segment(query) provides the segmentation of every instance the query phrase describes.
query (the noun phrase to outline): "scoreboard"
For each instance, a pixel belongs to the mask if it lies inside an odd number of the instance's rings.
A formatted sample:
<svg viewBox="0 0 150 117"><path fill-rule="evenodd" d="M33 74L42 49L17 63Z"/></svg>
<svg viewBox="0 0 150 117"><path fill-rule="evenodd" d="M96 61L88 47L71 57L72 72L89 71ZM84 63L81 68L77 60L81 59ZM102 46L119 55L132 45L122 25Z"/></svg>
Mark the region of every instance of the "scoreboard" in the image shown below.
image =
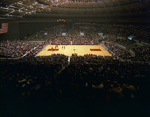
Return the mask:
<svg viewBox="0 0 150 117"><path fill-rule="evenodd" d="M65 19L57 19L57 22L65 22Z"/></svg>

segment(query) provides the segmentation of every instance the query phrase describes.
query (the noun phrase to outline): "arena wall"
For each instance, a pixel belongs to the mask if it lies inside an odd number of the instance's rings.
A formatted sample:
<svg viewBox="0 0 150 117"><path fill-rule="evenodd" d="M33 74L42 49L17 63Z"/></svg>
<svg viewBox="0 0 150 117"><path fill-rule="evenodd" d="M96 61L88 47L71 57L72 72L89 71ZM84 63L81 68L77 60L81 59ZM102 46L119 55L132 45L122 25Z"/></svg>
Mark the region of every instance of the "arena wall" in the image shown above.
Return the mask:
<svg viewBox="0 0 150 117"><path fill-rule="evenodd" d="M0 40L13 39L19 39L19 23L9 23L8 26L8 32L4 34L1 34L0 36Z"/></svg>

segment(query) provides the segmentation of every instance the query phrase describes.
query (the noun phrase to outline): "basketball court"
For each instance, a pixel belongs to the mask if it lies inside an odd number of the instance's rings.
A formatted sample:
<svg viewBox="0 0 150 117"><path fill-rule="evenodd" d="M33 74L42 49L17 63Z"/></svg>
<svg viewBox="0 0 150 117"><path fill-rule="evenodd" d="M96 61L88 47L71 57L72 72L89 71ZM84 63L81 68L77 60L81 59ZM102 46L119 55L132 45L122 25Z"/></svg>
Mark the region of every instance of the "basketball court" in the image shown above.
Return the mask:
<svg viewBox="0 0 150 117"><path fill-rule="evenodd" d="M59 46L53 45L47 45L43 50L36 55L37 56L48 56L54 54L63 54L70 57L71 55L76 53L79 56L84 56L86 54L93 54L99 56L97 55L104 56L111 56L111 54L107 51L100 45L57 45Z"/></svg>

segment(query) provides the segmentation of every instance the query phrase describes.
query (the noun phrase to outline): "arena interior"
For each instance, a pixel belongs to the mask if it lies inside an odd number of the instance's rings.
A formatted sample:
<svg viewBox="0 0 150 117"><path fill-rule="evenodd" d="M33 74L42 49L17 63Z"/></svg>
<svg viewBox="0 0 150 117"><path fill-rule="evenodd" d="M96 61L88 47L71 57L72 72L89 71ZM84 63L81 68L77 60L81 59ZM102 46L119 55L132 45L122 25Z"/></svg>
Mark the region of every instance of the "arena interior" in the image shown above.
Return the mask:
<svg viewBox="0 0 150 117"><path fill-rule="evenodd" d="M40 117L44 116L55 117L133 117L150 117L150 94L149 90L150 78L150 0L19 0L1 0L0 5L0 69L1 67L0 76L0 117Z"/></svg>

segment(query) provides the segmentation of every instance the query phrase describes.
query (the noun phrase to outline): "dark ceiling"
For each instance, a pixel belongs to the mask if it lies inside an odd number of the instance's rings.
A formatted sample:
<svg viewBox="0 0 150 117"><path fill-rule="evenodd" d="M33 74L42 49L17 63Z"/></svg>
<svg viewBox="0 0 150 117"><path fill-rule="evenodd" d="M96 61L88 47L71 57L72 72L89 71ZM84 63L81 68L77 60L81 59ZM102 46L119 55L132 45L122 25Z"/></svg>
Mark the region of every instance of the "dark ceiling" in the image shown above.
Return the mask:
<svg viewBox="0 0 150 117"><path fill-rule="evenodd" d="M136 18L137 17L141 17L141 18L145 17L149 18L150 16L150 0L1 0L0 5L0 17L1 19L18 18L30 18L28 17L36 18L40 18L63 17L86 17L111 18L117 18L132 17Z"/></svg>

